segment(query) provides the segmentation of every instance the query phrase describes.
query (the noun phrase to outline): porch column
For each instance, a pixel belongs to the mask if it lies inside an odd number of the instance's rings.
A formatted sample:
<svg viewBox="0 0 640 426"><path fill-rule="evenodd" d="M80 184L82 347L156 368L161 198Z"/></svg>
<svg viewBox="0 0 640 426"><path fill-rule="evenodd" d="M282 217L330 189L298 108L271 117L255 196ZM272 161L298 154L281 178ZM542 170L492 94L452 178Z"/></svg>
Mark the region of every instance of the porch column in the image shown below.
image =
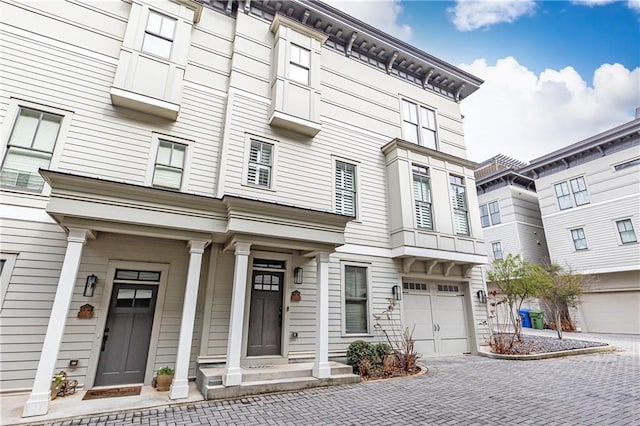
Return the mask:
<svg viewBox="0 0 640 426"><path fill-rule="evenodd" d="M78 272L83 246L86 242L87 237L93 237L90 230L70 228L67 239L68 243L47 328L32 390L29 398L25 405L23 412L23 417L42 415L47 414L50 395L51 383L66 323L68 313Z"/></svg>
<svg viewBox="0 0 640 426"><path fill-rule="evenodd" d="M319 252L316 256L317 291L316 289L317 298L316 331L317 329L314 368L313 366L313 376L317 378L328 378L331 374L331 369L328 360L328 291L329 279L328 281L329 253L325 252Z"/></svg>
<svg viewBox="0 0 640 426"><path fill-rule="evenodd" d="M230 319L228 337L226 367L222 379L224 386L236 386L241 384L242 374L240 365L245 298L247 278L248 260L250 252L250 243L245 243L235 242L235 264Z"/></svg>
<svg viewBox="0 0 640 426"><path fill-rule="evenodd" d="M189 392L188 377L189 364L197 301L198 290L203 252L208 242L203 241L189 241L189 247L190 257L186 284L185 288L182 317L179 336L179 340L174 377L169 394L169 399L176 399L187 398Z"/></svg>

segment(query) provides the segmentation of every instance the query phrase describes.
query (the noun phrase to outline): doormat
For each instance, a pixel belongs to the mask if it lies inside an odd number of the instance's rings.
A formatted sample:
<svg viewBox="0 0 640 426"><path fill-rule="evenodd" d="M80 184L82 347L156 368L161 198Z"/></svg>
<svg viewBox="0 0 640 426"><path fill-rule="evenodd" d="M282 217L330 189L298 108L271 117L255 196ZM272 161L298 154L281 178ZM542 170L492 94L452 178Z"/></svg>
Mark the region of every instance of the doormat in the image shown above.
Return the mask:
<svg viewBox="0 0 640 426"><path fill-rule="evenodd" d="M82 399L83 400L88 400L95 399L116 397L129 396L140 395L142 386L127 386L125 387L120 387L104 389L98 389L88 390Z"/></svg>

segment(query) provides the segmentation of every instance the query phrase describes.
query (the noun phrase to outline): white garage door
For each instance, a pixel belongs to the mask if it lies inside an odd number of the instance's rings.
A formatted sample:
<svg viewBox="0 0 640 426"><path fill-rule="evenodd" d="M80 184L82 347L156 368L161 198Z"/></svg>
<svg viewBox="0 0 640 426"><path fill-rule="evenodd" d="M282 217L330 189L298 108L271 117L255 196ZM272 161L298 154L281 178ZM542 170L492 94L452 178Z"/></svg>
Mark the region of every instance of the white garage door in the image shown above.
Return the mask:
<svg viewBox="0 0 640 426"><path fill-rule="evenodd" d="M464 296L459 285L428 283L403 283L403 313L405 327L414 328L413 336L416 341L415 345L416 351L424 356L445 355L459 355L470 351L469 338L464 306Z"/></svg>
<svg viewBox="0 0 640 426"><path fill-rule="evenodd" d="M579 309L582 323L583 332L640 334L640 291L625 291L623 292L586 293L582 295Z"/></svg>

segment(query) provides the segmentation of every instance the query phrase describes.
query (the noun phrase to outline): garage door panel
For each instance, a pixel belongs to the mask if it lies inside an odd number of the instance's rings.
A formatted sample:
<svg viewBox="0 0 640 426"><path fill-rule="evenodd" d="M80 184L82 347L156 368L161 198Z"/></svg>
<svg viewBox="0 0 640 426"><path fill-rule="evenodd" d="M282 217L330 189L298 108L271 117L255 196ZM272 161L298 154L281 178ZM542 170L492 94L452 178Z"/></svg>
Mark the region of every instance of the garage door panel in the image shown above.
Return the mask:
<svg viewBox="0 0 640 426"><path fill-rule="evenodd" d="M467 329L464 314L463 297L455 296L438 296L436 299L436 316L440 326L439 331L441 334L441 338L447 339L456 338L467 339Z"/></svg>
<svg viewBox="0 0 640 426"><path fill-rule="evenodd" d="M580 311L583 329L584 332L608 333L640 334L640 291L627 291L623 292L585 293L580 297Z"/></svg>
<svg viewBox="0 0 640 426"><path fill-rule="evenodd" d="M410 331L413 329L413 336L414 340L433 339L434 337L433 329L434 331L431 308L431 297L428 295L406 295L404 302L404 312L405 326L408 327Z"/></svg>

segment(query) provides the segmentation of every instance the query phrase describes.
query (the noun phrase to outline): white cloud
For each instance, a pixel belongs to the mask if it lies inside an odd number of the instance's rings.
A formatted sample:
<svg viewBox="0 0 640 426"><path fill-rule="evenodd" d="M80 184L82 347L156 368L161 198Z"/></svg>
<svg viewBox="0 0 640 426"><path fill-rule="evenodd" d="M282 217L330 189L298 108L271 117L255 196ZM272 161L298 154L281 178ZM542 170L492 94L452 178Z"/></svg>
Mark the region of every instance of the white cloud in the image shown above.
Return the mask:
<svg viewBox="0 0 640 426"><path fill-rule="evenodd" d="M470 31L482 28L486 28L492 25L505 22L508 23L513 22L521 16L533 13L536 6L534 0L457 0L455 7L449 8L448 11L453 22L456 28L461 31Z"/></svg>
<svg viewBox="0 0 640 426"><path fill-rule="evenodd" d="M572 0L571 2L574 4L589 6L591 7L596 6L600 6L612 3L618 2L621 0ZM627 6L631 9L637 11L635 12L640 12L640 0L627 0Z"/></svg>
<svg viewBox="0 0 640 426"><path fill-rule="evenodd" d="M480 89L462 102L465 136L469 158L475 161L482 161L494 155L501 153L524 161L528 161L616 126L633 119L634 109L640 105L640 68L631 71L619 64L603 64L595 71L591 86L571 67L555 70L548 69L538 75L520 64L512 56L497 61L495 65L488 65L484 59L479 59L468 65L460 65L461 68L485 80Z"/></svg>
<svg viewBox="0 0 640 426"><path fill-rule="evenodd" d="M409 25L399 23L398 20L402 12L402 7L399 0L327 0L325 2L362 21L393 36L401 39L405 41L410 41L412 34L412 29Z"/></svg>

